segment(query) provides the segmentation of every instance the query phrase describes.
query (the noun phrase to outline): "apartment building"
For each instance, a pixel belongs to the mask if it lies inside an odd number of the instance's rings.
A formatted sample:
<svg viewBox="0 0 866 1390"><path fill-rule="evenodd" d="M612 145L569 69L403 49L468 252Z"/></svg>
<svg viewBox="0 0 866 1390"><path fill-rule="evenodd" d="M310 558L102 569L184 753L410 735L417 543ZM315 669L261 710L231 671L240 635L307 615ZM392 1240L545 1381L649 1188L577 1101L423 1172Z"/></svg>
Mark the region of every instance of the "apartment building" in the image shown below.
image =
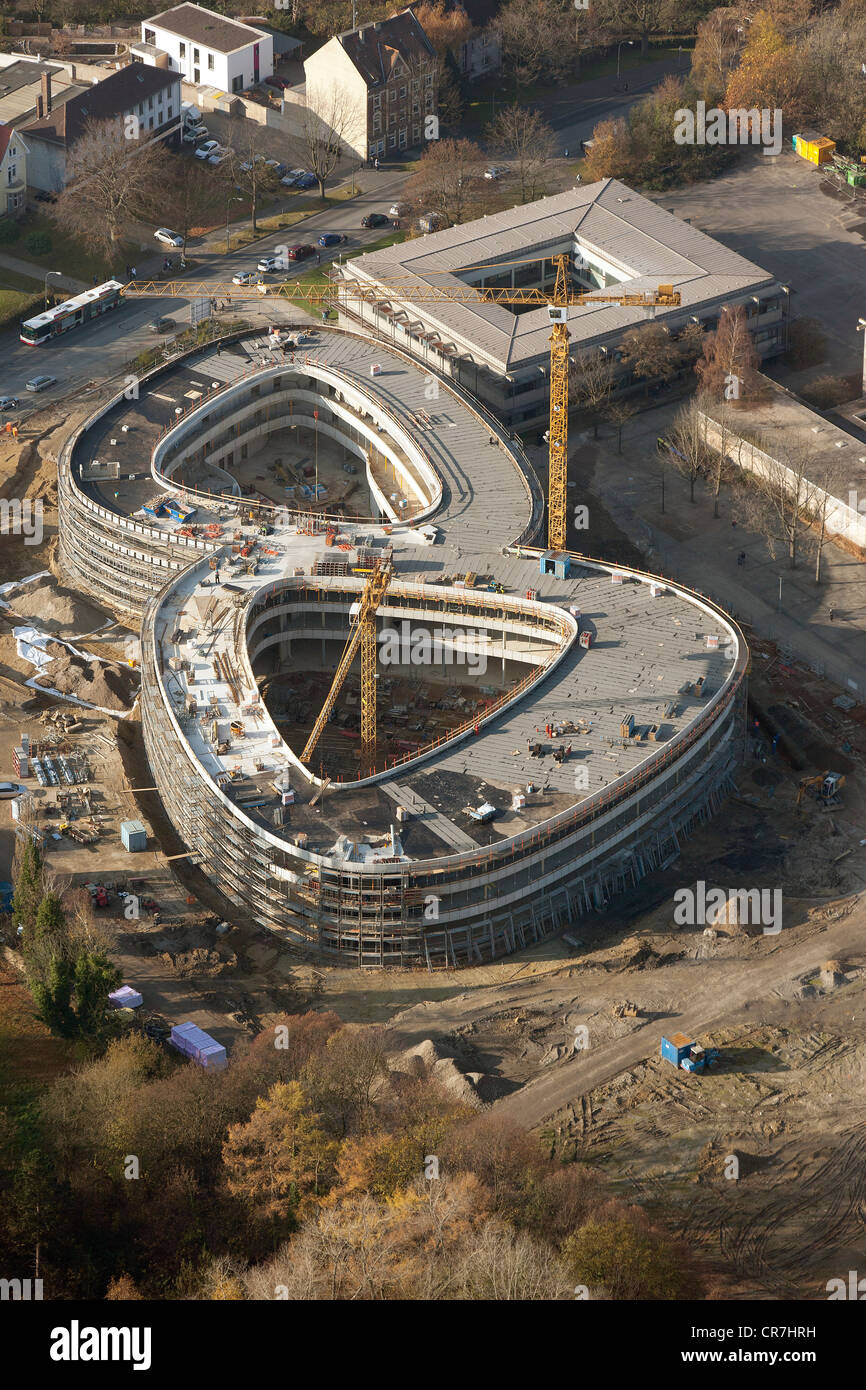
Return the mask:
<svg viewBox="0 0 866 1390"><path fill-rule="evenodd" d="M28 149L27 178L29 187L51 193L60 192L67 184L69 156L75 143L84 133L89 123L115 120L132 121L140 139L171 138L178 127L181 107L181 79L179 74L134 62L58 105L54 104L50 74L43 74L38 117L24 127Z"/></svg>
<svg viewBox="0 0 866 1390"><path fill-rule="evenodd" d="M399 155L400 151L421 146L427 138L435 138L435 119L438 100L438 65L435 51L411 8L387 18L337 35L304 62L308 108L336 130L345 149L366 160Z"/></svg>
<svg viewBox="0 0 866 1390"><path fill-rule="evenodd" d="M228 93L235 93L252 87L274 74L274 40L272 34L197 5L185 3L142 22L142 41L130 50L132 57L147 65L167 68L182 75L184 80L196 86L206 85Z"/></svg>

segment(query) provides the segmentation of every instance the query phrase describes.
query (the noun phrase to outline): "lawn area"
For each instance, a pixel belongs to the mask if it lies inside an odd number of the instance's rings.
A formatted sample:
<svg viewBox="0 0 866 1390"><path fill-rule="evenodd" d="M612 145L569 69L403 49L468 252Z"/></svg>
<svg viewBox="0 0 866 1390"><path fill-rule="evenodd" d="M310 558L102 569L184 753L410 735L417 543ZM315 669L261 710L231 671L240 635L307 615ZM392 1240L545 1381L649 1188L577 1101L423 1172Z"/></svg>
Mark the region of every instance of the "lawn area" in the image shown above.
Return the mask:
<svg viewBox="0 0 866 1390"><path fill-rule="evenodd" d="M466 106L460 132L471 138L477 138L499 109L516 101L512 83L508 84L502 79L491 78L473 83L471 97ZM681 75L687 75L690 63L690 52L695 40L691 38L681 44L672 41L650 45L646 56L641 56L639 41L630 46L623 44L620 49L619 72L623 73L663 59L682 46ZM617 53L613 51L602 58L582 63L578 74L573 80L561 85L574 89L576 101L580 96L580 84L602 77L617 74ZM521 105L538 105L543 108L551 93L548 85L533 85L520 90L519 99Z"/></svg>
<svg viewBox="0 0 866 1390"><path fill-rule="evenodd" d="M350 186L326 194L324 202L317 197L298 197L297 203L289 209L273 215L258 218L258 229L255 235L248 226L230 233L231 250L242 248L265 236L291 227L308 217L331 206L342 203L353 196Z"/></svg>
<svg viewBox="0 0 866 1390"><path fill-rule="evenodd" d="M8 289L3 282L10 273L0 270L0 330L23 319L31 317L44 306L42 292L35 292L32 286L29 291ZM24 277L13 277L20 279Z"/></svg>
<svg viewBox="0 0 866 1390"><path fill-rule="evenodd" d="M96 275L101 282L111 275L112 267L106 263L104 256L66 233L44 213L34 211L21 221L21 234L17 240L0 248L5 254L32 263L38 279L49 269L55 269L66 275L90 284ZM25 243L31 232L41 232L50 238L51 248L48 252L36 255L27 250ZM125 254L122 246L118 251L118 261Z"/></svg>

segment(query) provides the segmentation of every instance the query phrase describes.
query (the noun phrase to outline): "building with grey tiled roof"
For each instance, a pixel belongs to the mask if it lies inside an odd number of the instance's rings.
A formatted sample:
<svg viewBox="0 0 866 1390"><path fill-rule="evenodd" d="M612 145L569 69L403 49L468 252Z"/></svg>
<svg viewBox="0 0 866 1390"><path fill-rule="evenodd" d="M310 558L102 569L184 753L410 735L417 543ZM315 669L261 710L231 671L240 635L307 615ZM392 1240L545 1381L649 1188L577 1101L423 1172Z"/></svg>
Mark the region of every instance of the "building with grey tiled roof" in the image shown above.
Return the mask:
<svg viewBox="0 0 866 1390"><path fill-rule="evenodd" d="M786 291L767 272L617 180L606 179L353 259L339 270L342 277L381 286L454 287L553 287L553 254L572 255L574 288L605 289L622 285L638 293L671 283L681 296L681 307L654 311L674 335L691 320L713 329L723 304L743 304L759 354L765 358L783 349L787 306ZM457 379L515 428L544 419L546 412L550 325L546 306L514 313L510 307L481 301L415 303L397 294L380 302L340 306L341 321L357 327L359 320L414 356ZM570 309L568 326L575 354L598 351L615 355L626 331L646 320L646 310L601 303Z"/></svg>
<svg viewBox="0 0 866 1390"><path fill-rule="evenodd" d="M438 96L438 63L435 51L411 8L387 18L337 35L305 61L307 107L335 131L342 147L365 160L397 158L401 151L419 147L430 134L429 120L436 115Z"/></svg>

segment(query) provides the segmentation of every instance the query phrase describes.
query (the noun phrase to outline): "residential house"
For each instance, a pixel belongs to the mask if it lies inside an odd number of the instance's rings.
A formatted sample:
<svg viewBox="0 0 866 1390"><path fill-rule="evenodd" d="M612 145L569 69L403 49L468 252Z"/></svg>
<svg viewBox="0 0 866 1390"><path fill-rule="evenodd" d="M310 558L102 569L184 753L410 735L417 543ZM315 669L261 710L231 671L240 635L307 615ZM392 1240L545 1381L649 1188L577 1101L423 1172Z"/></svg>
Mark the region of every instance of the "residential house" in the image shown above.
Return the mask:
<svg viewBox="0 0 866 1390"><path fill-rule="evenodd" d="M0 214L15 214L23 205L26 193L26 168L28 149L19 132L12 125L2 125L0 129Z"/></svg>
<svg viewBox="0 0 866 1390"><path fill-rule="evenodd" d="M472 34L461 44L459 53L455 55L462 75L468 82L495 74L501 67L501 42L492 24L500 8L500 0L460 0L460 4L473 26Z"/></svg>
<svg viewBox="0 0 866 1390"><path fill-rule="evenodd" d="M142 43L131 47L130 56L148 65L167 68L182 75L184 80L196 86L205 85L227 93L236 93L249 88L273 75L273 36L262 29L231 19L198 5L184 3L142 22Z"/></svg>
<svg viewBox="0 0 866 1390"><path fill-rule="evenodd" d="M435 51L411 8L384 19L337 35L304 62L308 108L335 129L343 147L363 159L384 158L422 145L425 139L435 138L438 91L438 65Z"/></svg>
<svg viewBox="0 0 866 1390"><path fill-rule="evenodd" d="M133 62L58 106L53 101L50 75L43 75L41 101L44 114L24 126L28 148L27 175L29 187L52 193L61 192L68 180L68 163L71 149L84 133L88 123L115 119L130 123L127 128L137 131L140 139L176 139L179 128L181 105L181 78L177 73Z"/></svg>

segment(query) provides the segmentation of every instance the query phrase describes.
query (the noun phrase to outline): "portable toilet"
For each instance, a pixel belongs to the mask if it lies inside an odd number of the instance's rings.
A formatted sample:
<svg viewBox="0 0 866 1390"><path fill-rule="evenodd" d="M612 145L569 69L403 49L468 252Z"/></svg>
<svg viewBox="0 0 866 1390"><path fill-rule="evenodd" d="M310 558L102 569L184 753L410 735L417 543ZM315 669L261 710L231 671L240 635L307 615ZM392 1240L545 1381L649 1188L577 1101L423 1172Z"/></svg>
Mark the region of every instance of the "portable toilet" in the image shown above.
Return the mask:
<svg viewBox="0 0 866 1390"><path fill-rule="evenodd" d="M147 846L147 832L143 823L137 820L122 821L120 829L121 839L125 849L129 852L137 852L144 851Z"/></svg>

